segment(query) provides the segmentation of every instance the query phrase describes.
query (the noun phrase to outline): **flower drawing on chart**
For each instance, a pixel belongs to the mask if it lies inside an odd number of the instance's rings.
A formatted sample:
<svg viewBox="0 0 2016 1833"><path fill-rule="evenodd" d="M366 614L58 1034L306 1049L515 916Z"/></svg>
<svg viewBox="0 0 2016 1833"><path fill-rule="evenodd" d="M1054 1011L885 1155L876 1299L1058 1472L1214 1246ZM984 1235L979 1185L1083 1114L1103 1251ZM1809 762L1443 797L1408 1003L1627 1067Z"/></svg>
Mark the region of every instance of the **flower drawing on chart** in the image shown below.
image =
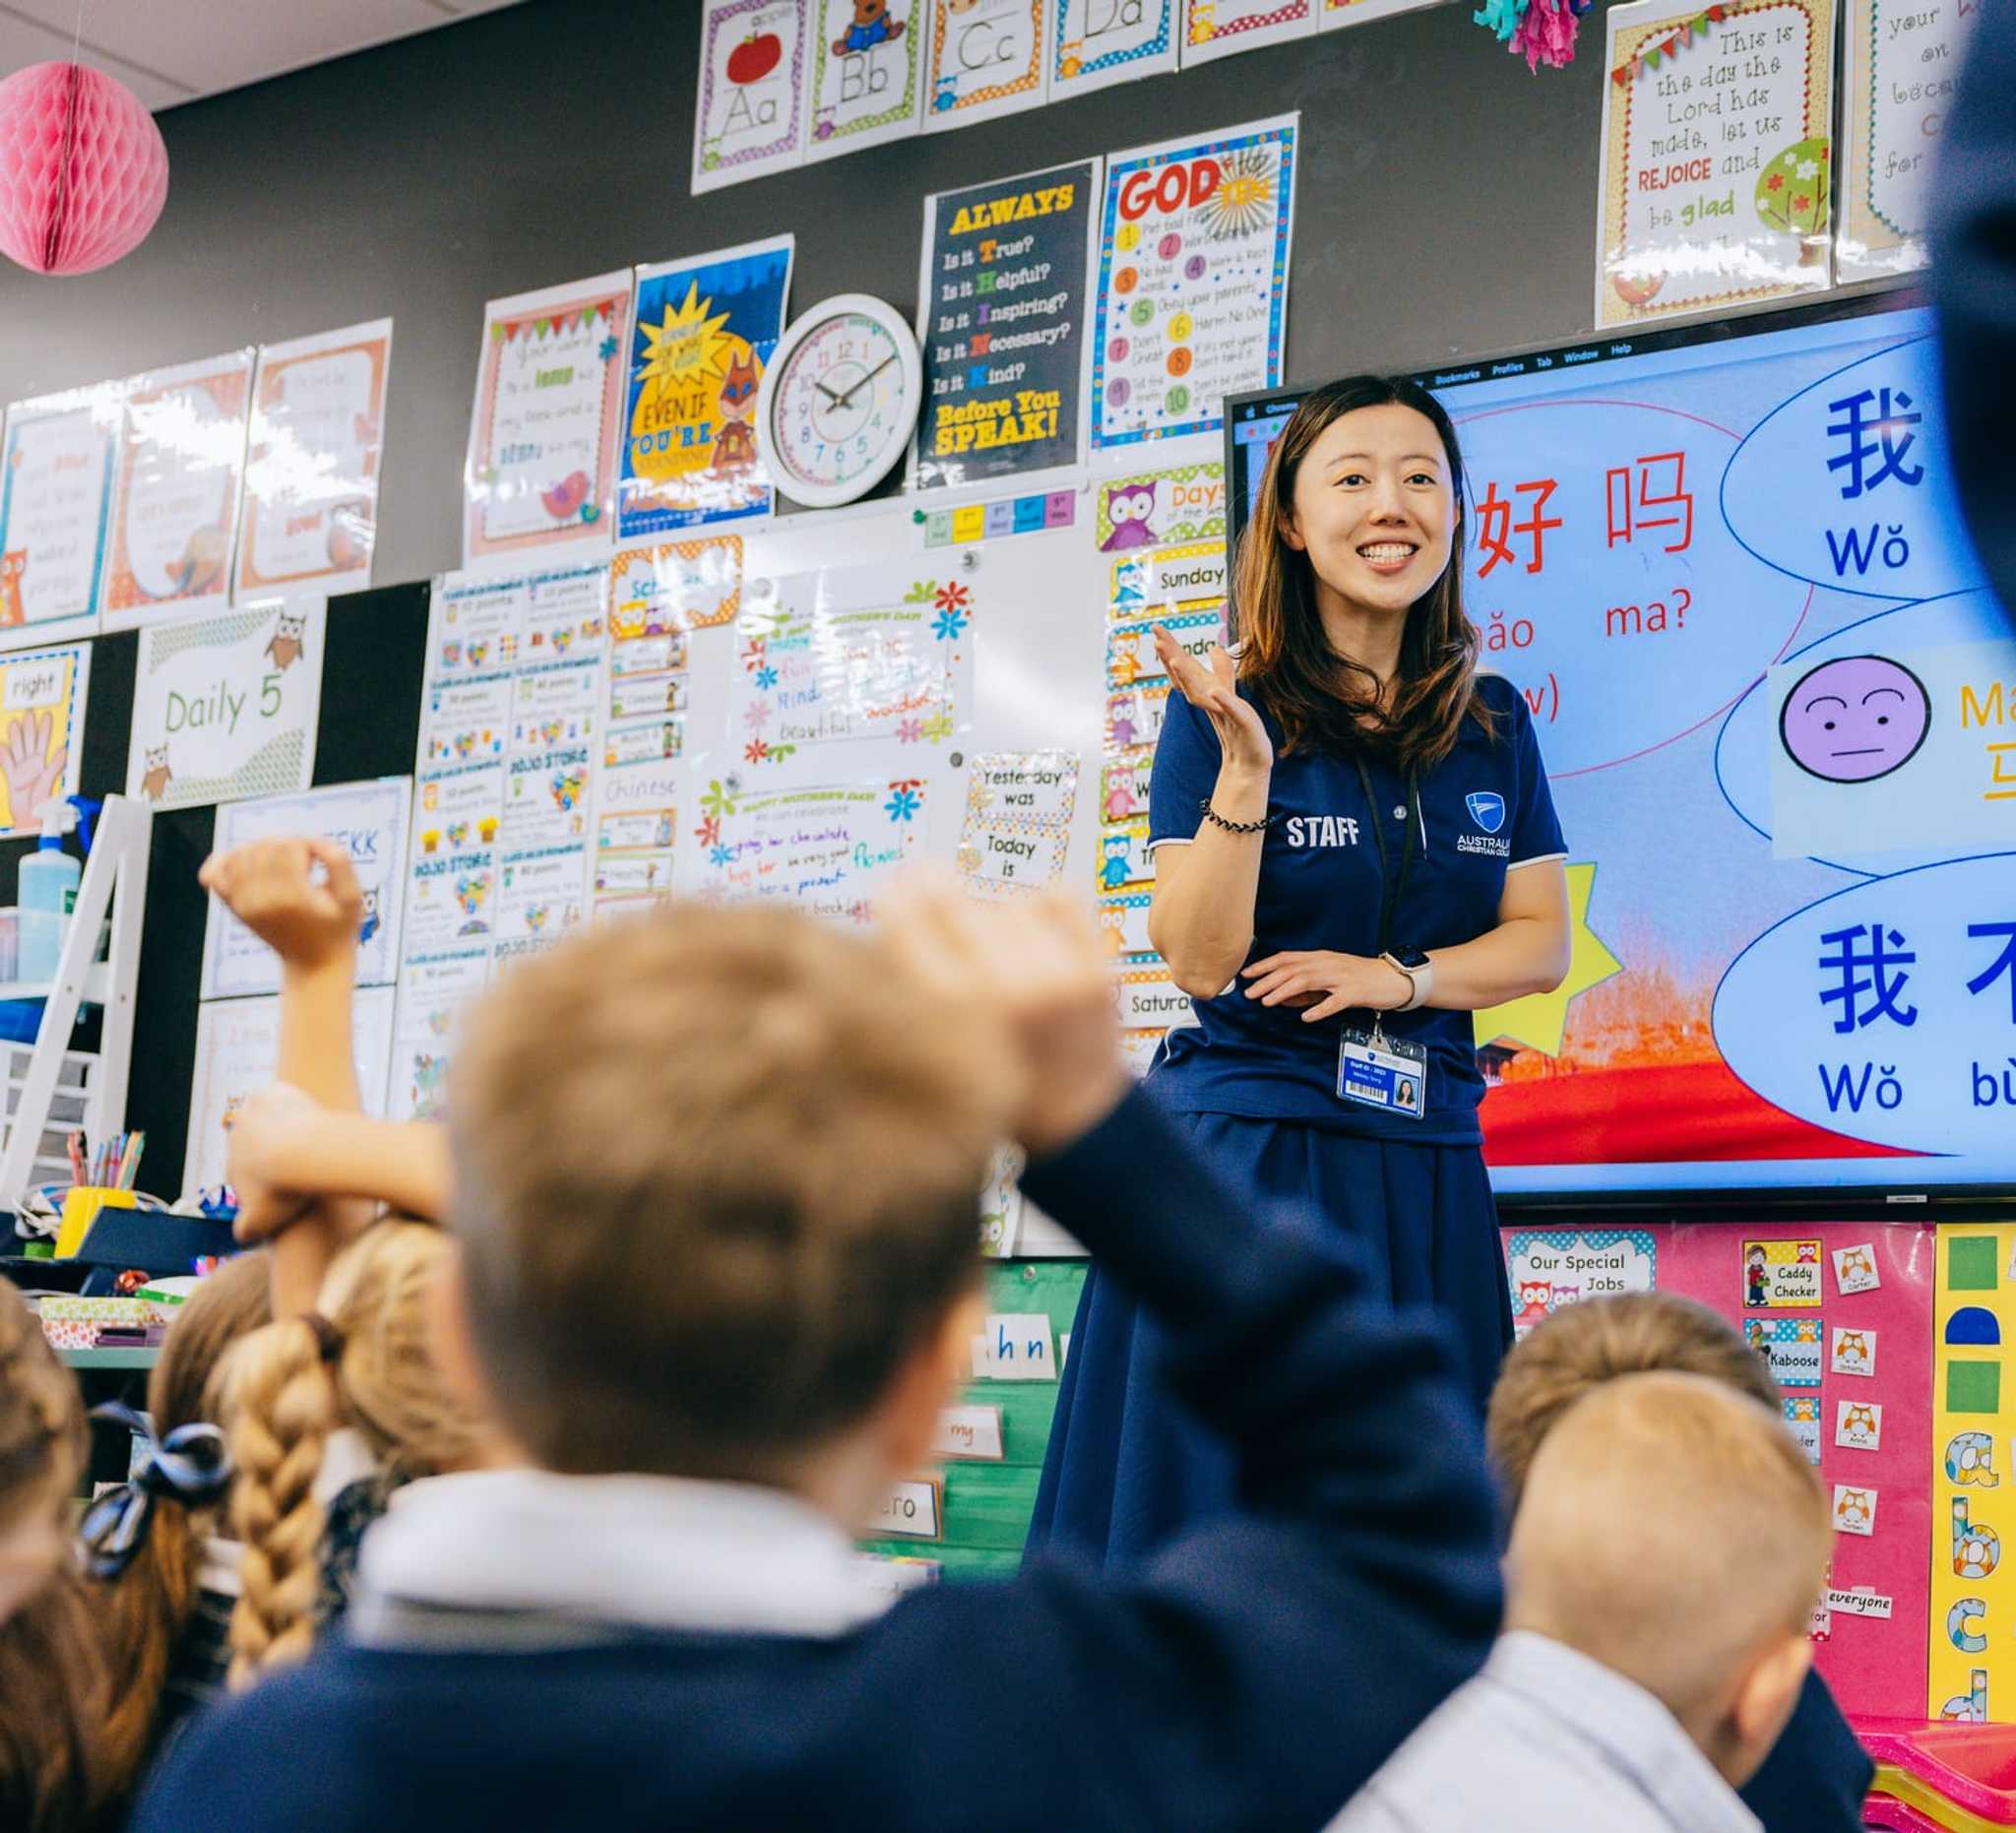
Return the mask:
<svg viewBox="0 0 2016 1833"><path fill-rule="evenodd" d="M711 847L708 855L710 863L717 867L724 867L731 863L734 855L732 850L725 846L718 843Z"/></svg>
<svg viewBox="0 0 2016 1833"><path fill-rule="evenodd" d="M906 603L919 603L932 601L937 590L936 582L931 579L913 583L902 601Z"/></svg>
<svg viewBox="0 0 2016 1833"><path fill-rule="evenodd" d="M745 724L753 734L763 732L771 718L773 710L769 702L762 701L751 701L745 709L744 716Z"/></svg>
<svg viewBox="0 0 2016 1833"><path fill-rule="evenodd" d="M1222 175L1218 186L1202 207L1202 221L1206 234L1213 240L1226 240L1257 232L1273 220L1276 208L1277 181L1273 157L1259 149L1247 148L1226 156L1221 161Z"/></svg>
<svg viewBox="0 0 2016 1833"><path fill-rule="evenodd" d="M755 686L761 690L767 690L776 686L780 675L777 668L767 664L755 670L753 677Z"/></svg>
<svg viewBox="0 0 2016 1833"><path fill-rule="evenodd" d="M767 638L753 638L743 652L741 660L746 671L753 673L764 666L767 648Z"/></svg>
<svg viewBox="0 0 2016 1833"><path fill-rule="evenodd" d="M938 609L945 610L961 610L971 606L972 595L970 589L956 582L949 582L937 590L933 600Z"/></svg>
<svg viewBox="0 0 2016 1833"><path fill-rule="evenodd" d="M904 780L891 783L891 797L884 807L892 822L906 822L912 820L920 806L921 780Z"/></svg>
<svg viewBox="0 0 2016 1833"><path fill-rule="evenodd" d="M1802 181L1809 181L1817 176L1819 168L1817 160L1809 158L1798 162L1796 168L1796 176Z"/></svg>
<svg viewBox="0 0 2016 1833"><path fill-rule="evenodd" d="M896 735L900 742L911 743L918 742L922 735L922 721L914 717L903 720L897 727Z"/></svg>
<svg viewBox="0 0 2016 1833"><path fill-rule="evenodd" d="M968 621L957 609L946 608L939 611L933 625L933 636L942 641L949 641L958 637L966 627Z"/></svg>
<svg viewBox="0 0 2016 1833"><path fill-rule="evenodd" d="M939 743L952 734L953 723L950 713L940 711L925 719L921 726L921 736L932 743Z"/></svg>
<svg viewBox="0 0 2016 1833"><path fill-rule="evenodd" d="M736 811L736 804L730 788L725 788L720 780L712 780L700 799L700 804L705 814L718 818L724 815L733 815Z"/></svg>
<svg viewBox="0 0 2016 1833"><path fill-rule="evenodd" d="M1765 183L1766 189L1774 193L1784 188L1785 180L1783 174L1778 172L1773 172L1767 176Z"/></svg>
<svg viewBox="0 0 2016 1833"><path fill-rule="evenodd" d="M706 816L695 830L695 838L704 846L712 847L719 843L721 832L721 818L719 814L711 814Z"/></svg>
<svg viewBox="0 0 2016 1833"><path fill-rule="evenodd" d="M617 340L611 336L603 339L598 348L598 358L605 362L612 360L617 353L618 348Z"/></svg>
<svg viewBox="0 0 2016 1833"><path fill-rule="evenodd" d="M772 754L772 748L768 741L759 737L751 740L745 747L743 754L745 761L752 763L759 763L768 760Z"/></svg>

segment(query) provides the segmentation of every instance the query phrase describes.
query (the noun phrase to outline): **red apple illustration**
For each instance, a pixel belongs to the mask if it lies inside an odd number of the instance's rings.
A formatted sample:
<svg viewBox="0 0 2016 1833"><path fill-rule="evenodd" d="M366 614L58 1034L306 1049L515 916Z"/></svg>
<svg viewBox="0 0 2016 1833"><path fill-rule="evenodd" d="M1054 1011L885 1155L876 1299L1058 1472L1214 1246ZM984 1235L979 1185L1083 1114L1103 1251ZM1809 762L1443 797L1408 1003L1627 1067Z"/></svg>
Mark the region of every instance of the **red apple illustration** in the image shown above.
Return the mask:
<svg viewBox="0 0 2016 1833"><path fill-rule="evenodd" d="M782 39L774 32L766 32L759 35L753 34L736 46L729 56L725 68L726 79L733 85L746 85L759 81L778 66L782 55Z"/></svg>
<svg viewBox="0 0 2016 1833"><path fill-rule="evenodd" d="M590 486L589 478L585 473L578 471L542 492L540 500L548 515L557 521L566 521L575 516L587 498Z"/></svg>

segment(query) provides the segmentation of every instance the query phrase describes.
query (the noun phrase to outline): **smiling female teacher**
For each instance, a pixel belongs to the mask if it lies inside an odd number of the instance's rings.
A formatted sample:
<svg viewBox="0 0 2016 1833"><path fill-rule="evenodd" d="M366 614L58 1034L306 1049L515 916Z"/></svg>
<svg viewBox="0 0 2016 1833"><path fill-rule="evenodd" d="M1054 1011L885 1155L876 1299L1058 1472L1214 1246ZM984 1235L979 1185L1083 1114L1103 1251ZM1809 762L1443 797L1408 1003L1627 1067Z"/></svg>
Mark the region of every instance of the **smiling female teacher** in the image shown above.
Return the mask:
<svg viewBox="0 0 2016 1833"><path fill-rule="evenodd" d="M1477 674L1478 638L1461 605L1463 517L1459 442L1439 403L1407 380L1355 376L1316 391L1294 411L1270 460L1237 558L1238 660L1216 648L1207 666L1156 632L1173 689L1153 771L1150 843L1157 873L1149 935L1195 1005L1196 1026L1171 1031L1148 1079L1232 1185L1268 1198L1286 1226L1345 1232L1364 1248L1397 1304L1438 1306L1459 1336L1480 1415L1512 1330L1495 1212L1481 1155L1472 1012L1558 985L1569 964L1565 853L1526 703L1508 681ZM1233 1476L1223 1450L1165 1394L1155 1330L1094 1266L1078 1308L1031 1538L1108 1557L1149 1551L1178 1526L1230 1505Z"/></svg>

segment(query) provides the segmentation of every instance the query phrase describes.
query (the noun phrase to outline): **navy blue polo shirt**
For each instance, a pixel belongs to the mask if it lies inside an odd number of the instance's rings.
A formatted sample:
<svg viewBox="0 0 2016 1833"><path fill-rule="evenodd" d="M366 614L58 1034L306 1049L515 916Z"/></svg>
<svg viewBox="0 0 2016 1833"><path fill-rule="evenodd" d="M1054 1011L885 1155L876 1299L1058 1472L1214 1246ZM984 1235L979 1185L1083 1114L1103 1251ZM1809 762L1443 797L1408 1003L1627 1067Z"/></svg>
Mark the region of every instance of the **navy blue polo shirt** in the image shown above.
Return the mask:
<svg viewBox="0 0 2016 1833"><path fill-rule="evenodd" d="M1171 1031L1152 1072L1157 1092L1178 1109L1291 1120L1357 1134L1427 1144L1464 1144L1481 1139L1476 1111L1484 1088L1476 1063L1472 1014L1428 1008L1383 1015L1387 1035L1418 1041L1429 1059L1424 1111L1419 1119L1341 1099L1336 1092L1340 1029L1366 1021L1361 1013L1306 1025L1299 1010L1246 999L1242 983L1213 998L1193 1000L1198 1026ZM1477 692L1495 720L1490 739L1467 717L1455 749L1418 782L1419 826L1392 932L1392 944L1432 950L1473 940L1494 926L1508 869L1566 855L1530 714L1522 695L1503 677L1481 675ZM1276 750L1267 812L1280 817L1263 836L1251 961L1293 949L1375 955L1384 880L1374 822L1384 831L1389 868L1399 872L1408 819L1406 777L1389 762L1366 755L1370 806L1354 761L1305 746L1286 755L1276 722L1262 713ZM1172 693L1153 765L1150 848L1192 841L1221 766L1221 747L1206 716Z"/></svg>

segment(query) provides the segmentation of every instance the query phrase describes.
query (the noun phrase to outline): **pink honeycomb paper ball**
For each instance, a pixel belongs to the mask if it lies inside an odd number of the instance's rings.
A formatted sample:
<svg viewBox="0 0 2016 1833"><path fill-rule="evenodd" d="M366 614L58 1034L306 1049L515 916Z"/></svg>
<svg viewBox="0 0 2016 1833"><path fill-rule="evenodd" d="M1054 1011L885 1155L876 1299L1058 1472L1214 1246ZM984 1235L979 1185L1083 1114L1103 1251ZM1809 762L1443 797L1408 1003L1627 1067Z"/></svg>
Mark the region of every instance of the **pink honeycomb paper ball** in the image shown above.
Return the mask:
<svg viewBox="0 0 2016 1833"><path fill-rule="evenodd" d="M151 113L129 89L95 69L65 62L46 62L24 68L0 82L0 252L31 271L59 275L83 274L115 262L139 245L153 227L164 204L168 179L166 147Z"/></svg>

